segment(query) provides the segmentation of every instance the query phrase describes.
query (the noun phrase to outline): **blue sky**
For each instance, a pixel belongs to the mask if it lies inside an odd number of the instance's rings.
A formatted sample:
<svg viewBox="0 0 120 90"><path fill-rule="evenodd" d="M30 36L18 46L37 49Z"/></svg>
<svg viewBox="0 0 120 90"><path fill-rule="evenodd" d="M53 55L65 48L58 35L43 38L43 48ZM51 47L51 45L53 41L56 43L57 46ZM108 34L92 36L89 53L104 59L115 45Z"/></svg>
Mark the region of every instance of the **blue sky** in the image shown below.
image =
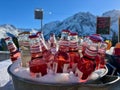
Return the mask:
<svg viewBox="0 0 120 90"><path fill-rule="evenodd" d="M40 20L38 20L34 19L34 10L37 8L43 8L44 12L44 15L43 24L53 21L59 20L61 21L70 16L74 15L75 13L82 12L91 12L92 14L100 16L103 12L115 9L118 10L120 10L120 0L0 0L0 25L5 24L11 24L18 28L40 28Z"/></svg>

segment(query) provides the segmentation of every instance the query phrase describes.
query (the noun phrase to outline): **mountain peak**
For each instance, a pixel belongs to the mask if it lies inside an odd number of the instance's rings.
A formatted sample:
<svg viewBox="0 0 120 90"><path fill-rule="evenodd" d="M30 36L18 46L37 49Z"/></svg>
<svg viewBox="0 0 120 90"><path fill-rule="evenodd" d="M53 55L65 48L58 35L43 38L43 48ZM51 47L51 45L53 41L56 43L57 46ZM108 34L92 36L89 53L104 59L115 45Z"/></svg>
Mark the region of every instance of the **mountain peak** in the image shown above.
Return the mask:
<svg viewBox="0 0 120 90"><path fill-rule="evenodd" d="M0 27L6 28L9 29L15 29L17 28L13 25L9 24L2 24L4 25L0 25Z"/></svg>
<svg viewBox="0 0 120 90"><path fill-rule="evenodd" d="M120 10L113 9L113 10L108 11L102 14L102 16L105 16L116 17L120 16Z"/></svg>

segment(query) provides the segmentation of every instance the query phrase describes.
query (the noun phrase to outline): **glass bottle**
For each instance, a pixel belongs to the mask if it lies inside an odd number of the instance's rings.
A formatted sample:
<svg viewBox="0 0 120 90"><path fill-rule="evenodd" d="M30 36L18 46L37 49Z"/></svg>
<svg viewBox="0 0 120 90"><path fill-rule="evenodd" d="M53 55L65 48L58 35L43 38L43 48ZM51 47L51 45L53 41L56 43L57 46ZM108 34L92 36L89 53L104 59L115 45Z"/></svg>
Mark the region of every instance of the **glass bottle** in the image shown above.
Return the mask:
<svg viewBox="0 0 120 90"><path fill-rule="evenodd" d="M99 61L99 65L97 69L101 68L105 68L106 61L105 60L105 54L106 56L105 52L106 54L107 44L105 42L101 42L100 45L100 47L98 49L98 53Z"/></svg>
<svg viewBox="0 0 120 90"><path fill-rule="evenodd" d="M46 62L43 58L43 56L41 47L39 37L36 35L31 35L29 36L30 44L31 57L31 61L29 62L30 74L32 77L40 77L47 74L47 63Z"/></svg>
<svg viewBox="0 0 120 90"><path fill-rule="evenodd" d="M58 51L55 55L54 57L53 70L56 70L53 72L58 73L68 72L68 71L70 60L69 56L67 52L68 52L69 48L68 46L69 46L68 36L70 31L68 30L63 30L61 36L59 43L59 47Z"/></svg>
<svg viewBox="0 0 120 90"><path fill-rule="evenodd" d="M43 39L40 38L40 43L42 51L43 59L43 60L47 62L48 68L48 69L52 69L51 63L52 64L54 59L54 55L48 47L44 42Z"/></svg>
<svg viewBox="0 0 120 90"><path fill-rule="evenodd" d="M78 62L79 61L81 57L80 58L80 53L77 51L79 51L78 44L78 34L76 33L71 33L73 32L70 33L68 39L69 37L69 52L68 53L70 57L70 62L72 69L73 73L74 72Z"/></svg>
<svg viewBox="0 0 120 90"><path fill-rule="evenodd" d="M45 39L43 33L44 32L37 32L36 35L40 37L38 38L41 38L45 44Z"/></svg>
<svg viewBox="0 0 120 90"><path fill-rule="evenodd" d="M88 46L86 48L82 58L80 58L82 59L78 61L80 62L78 62L76 71L78 72L75 72L79 75L80 79L81 80L82 80L86 81L90 74L95 70L96 66L96 62L98 51L98 47L95 42L94 44L93 42L89 40L88 44L87 42Z"/></svg>
<svg viewBox="0 0 120 90"><path fill-rule="evenodd" d="M108 45L104 42L102 37L98 34L94 34L90 36L90 39L93 44L92 45L96 46L98 49L98 53L96 57L96 61L95 59L96 63L96 69L102 68L106 67L104 66L105 64L105 53L107 46Z"/></svg>
<svg viewBox="0 0 120 90"><path fill-rule="evenodd" d="M42 51L39 38L37 35L30 35L29 38L30 45L31 59L32 60L37 58L41 58L42 56Z"/></svg>
<svg viewBox="0 0 120 90"><path fill-rule="evenodd" d="M30 49L29 38L30 32L22 32L18 34L18 40L21 53L21 55L22 67L28 67L29 63L29 62L31 59Z"/></svg>
<svg viewBox="0 0 120 90"><path fill-rule="evenodd" d="M10 52L10 58L13 63L19 58L20 58L20 52L18 50L11 37L7 37L6 36L5 41L7 45L7 47Z"/></svg>

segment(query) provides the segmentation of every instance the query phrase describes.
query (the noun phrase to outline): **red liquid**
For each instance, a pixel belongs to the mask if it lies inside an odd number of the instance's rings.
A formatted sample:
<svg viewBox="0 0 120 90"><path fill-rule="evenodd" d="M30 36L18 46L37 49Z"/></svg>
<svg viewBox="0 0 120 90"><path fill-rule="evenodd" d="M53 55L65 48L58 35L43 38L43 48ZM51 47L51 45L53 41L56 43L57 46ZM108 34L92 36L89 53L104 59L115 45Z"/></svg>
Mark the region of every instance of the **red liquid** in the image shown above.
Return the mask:
<svg viewBox="0 0 120 90"><path fill-rule="evenodd" d="M47 74L47 65L45 61L41 59L35 59L29 62L30 71L32 76L33 77L38 77L36 75L39 73L41 73L42 76Z"/></svg>
<svg viewBox="0 0 120 90"><path fill-rule="evenodd" d="M53 61L54 60L54 56L51 51L50 51L45 43L45 41L44 43L42 39L40 39L40 43L42 50L43 59L47 62Z"/></svg>
<svg viewBox="0 0 120 90"><path fill-rule="evenodd" d="M62 51L58 51L55 55L54 59L57 64L58 64L57 69L57 73L62 73L63 71L64 64L69 64L70 60L69 62L69 57L67 53Z"/></svg>
<svg viewBox="0 0 120 90"><path fill-rule="evenodd" d="M95 62L93 62L93 61L86 58L82 58L78 63L77 68L78 66L78 68L83 74L81 79L83 80L87 79L90 74L95 70Z"/></svg>
<svg viewBox="0 0 120 90"><path fill-rule="evenodd" d="M54 60L54 56L51 52L50 50L46 50L42 53L43 55L43 57L46 62L49 62Z"/></svg>
<svg viewBox="0 0 120 90"><path fill-rule="evenodd" d="M117 56L117 55L120 56L120 48L114 48L114 53L113 54Z"/></svg>
<svg viewBox="0 0 120 90"><path fill-rule="evenodd" d="M10 53L10 58L12 62L14 62L19 58L20 58L21 55L20 52L17 51L13 53Z"/></svg>
<svg viewBox="0 0 120 90"><path fill-rule="evenodd" d="M75 64L77 65L77 64L80 60L80 54L77 52L69 52L70 62L70 66L72 69L74 73L76 67Z"/></svg>

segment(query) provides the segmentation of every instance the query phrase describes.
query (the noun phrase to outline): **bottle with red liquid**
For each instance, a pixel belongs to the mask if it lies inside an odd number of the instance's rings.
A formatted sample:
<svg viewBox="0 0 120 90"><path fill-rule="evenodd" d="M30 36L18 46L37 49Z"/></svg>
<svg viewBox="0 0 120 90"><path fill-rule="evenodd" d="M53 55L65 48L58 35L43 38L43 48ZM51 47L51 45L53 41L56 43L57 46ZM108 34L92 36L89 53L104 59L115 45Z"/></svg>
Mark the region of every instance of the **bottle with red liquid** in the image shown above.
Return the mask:
<svg viewBox="0 0 120 90"><path fill-rule="evenodd" d="M96 61L98 50L98 48L96 44L91 42L88 42L88 46L86 48L82 58L81 59L80 61L79 59L79 63L78 61L76 72L79 76L81 80L82 82L82 80L85 81L86 81L90 74L95 70L96 66Z"/></svg>
<svg viewBox="0 0 120 90"><path fill-rule="evenodd" d="M39 43L40 41L41 51L42 49L43 60L47 63L48 71L49 73L49 69L50 71L52 69L52 65L51 65L54 59L54 56L51 51L49 46L45 40L42 32L39 32L35 35L39 36L39 41L40 39Z"/></svg>
<svg viewBox="0 0 120 90"><path fill-rule="evenodd" d="M31 61L29 62L30 74L32 77L40 77L47 74L47 64L45 60L44 61L42 51L39 38L37 35L30 35L29 37L30 41L30 45L31 57Z"/></svg>
<svg viewBox="0 0 120 90"><path fill-rule="evenodd" d="M98 34L93 34L87 37L89 37L89 43L88 43L90 47L91 48L93 49L91 50L96 50L96 48L99 52L100 43L103 41L101 36ZM98 53L96 57L95 56L96 60L95 58L96 65L96 69L98 69L100 64L100 58Z"/></svg>
<svg viewBox="0 0 120 90"><path fill-rule="evenodd" d="M69 43L68 36L70 32L69 30L63 30L61 36L59 43L59 48L57 53L56 53L54 57L54 61L53 68L55 73L59 73L68 72L69 64L70 64L70 60L69 56L67 52L68 52L69 48L68 45L69 47Z"/></svg>
<svg viewBox="0 0 120 90"><path fill-rule="evenodd" d="M76 33L71 33L73 32L70 33L68 39L69 37L69 52L68 52L70 59L70 63L73 73L75 71L77 64L79 61L81 57L80 58L80 53L77 51L79 51L78 44L78 34Z"/></svg>
<svg viewBox="0 0 120 90"><path fill-rule="evenodd" d="M12 38L11 37L7 37L6 39L5 37L5 41L7 45L7 47L10 52L10 58L13 63L19 58L20 58L20 53L17 48L13 41L12 42Z"/></svg>
<svg viewBox="0 0 120 90"><path fill-rule="evenodd" d="M41 38L40 40L40 43L42 51L42 53L44 61L46 61L48 66L48 69L52 69L51 63L52 64L54 60L54 55L48 47Z"/></svg>

